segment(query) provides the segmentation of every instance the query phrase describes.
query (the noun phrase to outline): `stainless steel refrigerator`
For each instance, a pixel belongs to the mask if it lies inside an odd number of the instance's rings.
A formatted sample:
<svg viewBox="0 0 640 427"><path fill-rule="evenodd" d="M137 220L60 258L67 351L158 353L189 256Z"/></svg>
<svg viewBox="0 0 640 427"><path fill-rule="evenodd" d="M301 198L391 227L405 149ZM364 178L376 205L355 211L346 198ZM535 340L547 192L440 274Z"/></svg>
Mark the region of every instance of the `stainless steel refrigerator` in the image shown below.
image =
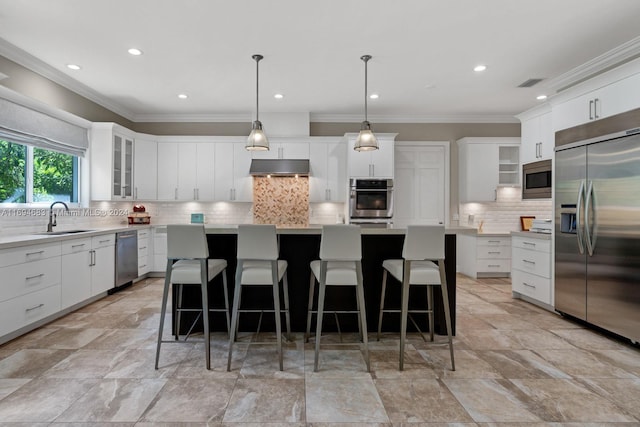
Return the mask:
<svg viewBox="0 0 640 427"><path fill-rule="evenodd" d="M640 128L615 134L556 147L555 168L555 307L557 311L577 318L637 342L640 342Z"/></svg>

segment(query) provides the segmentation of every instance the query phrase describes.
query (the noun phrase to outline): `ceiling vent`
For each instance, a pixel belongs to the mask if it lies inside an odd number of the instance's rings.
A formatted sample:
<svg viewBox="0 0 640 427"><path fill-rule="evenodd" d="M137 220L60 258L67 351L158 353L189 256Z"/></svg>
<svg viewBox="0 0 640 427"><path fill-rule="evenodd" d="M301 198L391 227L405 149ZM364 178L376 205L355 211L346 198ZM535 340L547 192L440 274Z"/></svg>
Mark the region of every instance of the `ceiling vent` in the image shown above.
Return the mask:
<svg viewBox="0 0 640 427"><path fill-rule="evenodd" d="M524 88L528 88L533 86L545 79L542 78L531 78L518 85L518 87Z"/></svg>

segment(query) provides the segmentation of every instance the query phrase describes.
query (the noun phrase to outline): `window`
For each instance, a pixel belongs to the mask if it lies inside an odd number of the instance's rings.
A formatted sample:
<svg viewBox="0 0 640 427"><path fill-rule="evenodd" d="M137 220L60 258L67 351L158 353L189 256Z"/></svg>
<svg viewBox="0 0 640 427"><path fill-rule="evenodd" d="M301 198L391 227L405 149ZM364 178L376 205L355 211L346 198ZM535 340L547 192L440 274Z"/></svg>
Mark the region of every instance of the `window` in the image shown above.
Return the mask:
<svg viewBox="0 0 640 427"><path fill-rule="evenodd" d="M79 179L78 166L78 158L71 155L35 147L15 143L0 139L0 203L27 203L50 202L56 200L74 203L78 201L78 183Z"/></svg>

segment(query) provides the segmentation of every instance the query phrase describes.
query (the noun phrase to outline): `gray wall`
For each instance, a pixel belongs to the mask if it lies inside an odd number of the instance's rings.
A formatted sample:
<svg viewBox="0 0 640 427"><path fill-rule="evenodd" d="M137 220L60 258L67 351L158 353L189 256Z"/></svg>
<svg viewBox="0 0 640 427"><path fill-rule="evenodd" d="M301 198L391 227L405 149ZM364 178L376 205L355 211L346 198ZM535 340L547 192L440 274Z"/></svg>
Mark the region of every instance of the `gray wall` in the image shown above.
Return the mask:
<svg viewBox="0 0 640 427"><path fill-rule="evenodd" d="M0 84L12 90L94 122L114 122L134 131L155 135L213 135L228 136L249 135L252 123L212 123L157 122L135 123L64 87L0 55L0 72L8 76ZM451 141L450 183L451 187L450 202L450 214L458 213L458 153L455 141L463 137L520 137L520 123L372 123L375 132L388 133L398 133L396 141ZM311 122L310 127L310 136L341 136L348 132L358 132L361 123L325 123Z"/></svg>

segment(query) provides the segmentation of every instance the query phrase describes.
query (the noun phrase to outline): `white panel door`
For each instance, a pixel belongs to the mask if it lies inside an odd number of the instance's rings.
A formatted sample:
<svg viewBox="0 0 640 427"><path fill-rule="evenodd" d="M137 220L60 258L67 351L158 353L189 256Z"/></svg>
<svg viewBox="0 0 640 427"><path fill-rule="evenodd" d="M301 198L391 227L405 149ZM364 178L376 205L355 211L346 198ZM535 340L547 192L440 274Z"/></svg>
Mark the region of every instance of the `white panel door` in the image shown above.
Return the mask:
<svg viewBox="0 0 640 427"><path fill-rule="evenodd" d="M178 164L178 148L176 143L166 142L158 143L158 183L157 188L158 196L158 200L177 200Z"/></svg>
<svg viewBox="0 0 640 427"><path fill-rule="evenodd" d="M177 161L178 165L178 184L177 199L186 201L197 200L196 192L197 186L197 170L196 163L198 156L196 143L178 143L178 157Z"/></svg>
<svg viewBox="0 0 640 427"><path fill-rule="evenodd" d="M157 167L158 163L157 152L157 143L154 141L136 139L134 146L134 198L138 200L157 200Z"/></svg>
<svg viewBox="0 0 640 427"><path fill-rule="evenodd" d="M214 184L215 180L214 173L215 144L211 143L197 143L197 155L195 168L197 172L196 191L197 200L202 201L210 201L214 200Z"/></svg>

